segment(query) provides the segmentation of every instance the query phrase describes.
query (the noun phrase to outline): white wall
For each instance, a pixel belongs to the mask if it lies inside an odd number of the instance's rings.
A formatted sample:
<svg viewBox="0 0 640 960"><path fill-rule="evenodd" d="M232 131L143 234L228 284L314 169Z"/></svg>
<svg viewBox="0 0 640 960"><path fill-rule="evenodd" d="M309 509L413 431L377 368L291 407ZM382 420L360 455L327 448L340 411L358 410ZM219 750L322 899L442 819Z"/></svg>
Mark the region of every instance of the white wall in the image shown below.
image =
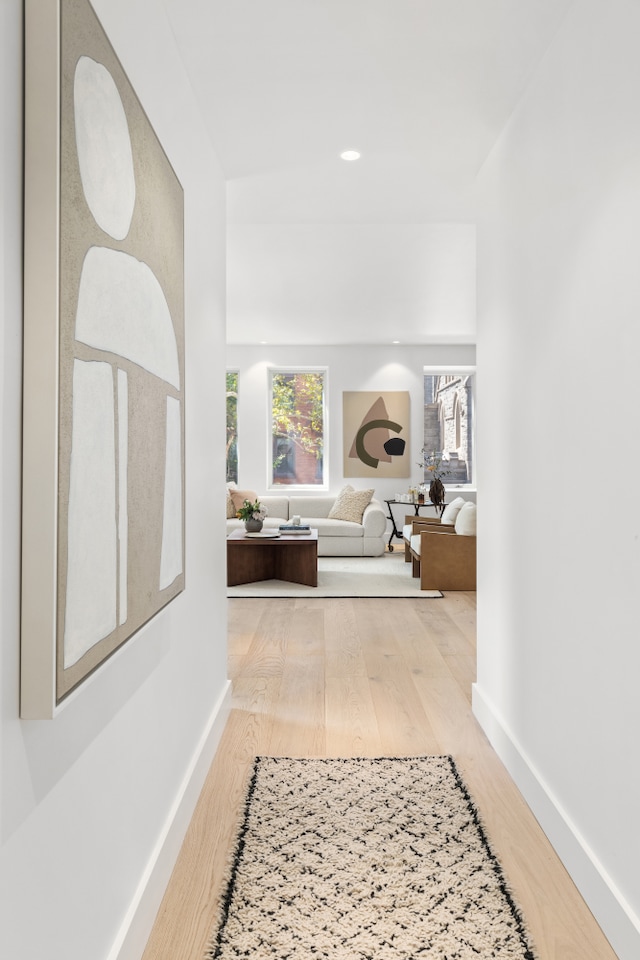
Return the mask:
<svg viewBox="0 0 640 960"><path fill-rule="evenodd" d="M622 960L640 957L640 832L637 819L640 808L638 590L640 583L640 499L623 491L639 476L638 360L640 356L640 127L638 123L640 6L629 0L584 0L571 8L517 110L480 175L483 214L478 229L478 407L478 456L480 493L478 681L474 693L474 708Z"/></svg>
<svg viewBox="0 0 640 960"><path fill-rule="evenodd" d="M389 343L389 319L393 317L401 343L472 343L476 338L475 294L476 290L475 225L471 223L308 223L303 224L279 223L230 223L228 229L228 342L236 344L269 343L323 344ZM238 194L238 185L230 184L230 195Z"/></svg>
<svg viewBox="0 0 640 960"><path fill-rule="evenodd" d="M2 329L0 556L0 956L17 960L47 956L57 960L139 957L172 861L220 727L226 690L226 628L222 512L213 510L212 489L224 486L224 183L199 117L165 17L163 0L97 0L94 4L185 190L187 527L186 590L87 682L53 722L19 720L19 633L21 368L22 2L3 0L0 10L2 137L1 143Z"/></svg>
<svg viewBox="0 0 640 960"><path fill-rule="evenodd" d="M424 401L423 371L424 365L473 365L475 361L475 345L453 345L412 346L391 345L387 346L332 346L324 347L302 346L229 346L227 350L227 369L239 371L238 424L239 447L238 466L238 486L261 493L267 493L271 460L269 445L270 414L269 405L269 370L275 367L327 367L328 429L328 472L325 489L336 495L347 482L358 488L374 486L377 499L393 498L397 492L407 492L410 482L419 482L422 474L418 464L423 443ZM409 390L410 394L410 436L412 475L403 479L345 478L343 468L342 391L381 391ZM402 508L396 507L398 523L405 514ZM476 493L468 491L463 495L472 500Z"/></svg>

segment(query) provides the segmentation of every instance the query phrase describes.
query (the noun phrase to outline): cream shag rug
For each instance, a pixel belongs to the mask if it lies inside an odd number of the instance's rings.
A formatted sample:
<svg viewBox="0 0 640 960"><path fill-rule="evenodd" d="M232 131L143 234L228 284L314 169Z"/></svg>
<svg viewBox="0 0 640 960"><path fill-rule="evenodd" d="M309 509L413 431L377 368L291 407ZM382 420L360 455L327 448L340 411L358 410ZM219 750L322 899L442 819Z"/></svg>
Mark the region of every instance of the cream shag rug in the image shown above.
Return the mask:
<svg viewBox="0 0 640 960"><path fill-rule="evenodd" d="M439 590L421 590L419 578L412 578L412 564L404 562L404 551L385 553L378 557L318 557L318 587L312 587L276 580L260 581L227 588L227 597L320 597L377 597L434 598L443 597Z"/></svg>
<svg viewBox="0 0 640 960"><path fill-rule="evenodd" d="M534 960L534 954L520 914L509 891L499 863L491 851L477 812L451 757L395 759L296 760L259 757L253 772L218 931L213 935L207 957L225 960L250 957L256 960L421 960Z"/></svg>

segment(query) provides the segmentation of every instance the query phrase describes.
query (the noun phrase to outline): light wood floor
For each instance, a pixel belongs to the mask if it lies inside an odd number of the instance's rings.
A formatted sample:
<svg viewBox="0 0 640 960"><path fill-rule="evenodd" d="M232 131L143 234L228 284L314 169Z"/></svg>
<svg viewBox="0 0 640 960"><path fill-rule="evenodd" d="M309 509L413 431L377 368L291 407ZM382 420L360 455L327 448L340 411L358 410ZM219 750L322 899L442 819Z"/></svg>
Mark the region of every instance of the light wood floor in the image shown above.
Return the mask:
<svg viewBox="0 0 640 960"><path fill-rule="evenodd" d="M616 960L613 952L471 713L471 685L475 677L475 593L452 593L439 600L380 599L282 600L233 599L230 603L229 669L234 691L232 712L144 955L144 960L200 960L214 924L250 764L257 754L297 756L348 756L453 754L484 819L490 839L524 913L540 960Z"/></svg>

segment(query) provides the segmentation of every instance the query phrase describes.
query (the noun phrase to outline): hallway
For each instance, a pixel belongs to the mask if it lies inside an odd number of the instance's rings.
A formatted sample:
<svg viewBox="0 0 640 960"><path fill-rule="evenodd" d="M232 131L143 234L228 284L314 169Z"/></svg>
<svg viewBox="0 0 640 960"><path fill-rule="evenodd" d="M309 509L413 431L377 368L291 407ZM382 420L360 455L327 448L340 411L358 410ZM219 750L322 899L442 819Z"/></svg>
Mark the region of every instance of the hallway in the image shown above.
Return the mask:
<svg viewBox="0 0 640 960"><path fill-rule="evenodd" d="M490 838L530 929L540 960L612 960L616 957L471 713L471 687L475 674L475 593L452 593L439 600L232 600L229 605L229 670L233 685L232 711L148 945L143 960L197 960L202 956L220 901L226 862L231 850L249 766L257 753L294 757L453 754L482 815Z"/></svg>

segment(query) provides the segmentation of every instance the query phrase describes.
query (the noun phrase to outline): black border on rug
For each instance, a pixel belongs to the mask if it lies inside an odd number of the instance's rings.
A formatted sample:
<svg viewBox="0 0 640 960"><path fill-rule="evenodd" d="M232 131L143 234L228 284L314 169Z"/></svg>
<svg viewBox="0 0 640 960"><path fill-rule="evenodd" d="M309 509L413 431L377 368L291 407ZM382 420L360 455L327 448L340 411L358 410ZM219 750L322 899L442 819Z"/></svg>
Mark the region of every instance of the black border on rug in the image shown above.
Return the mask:
<svg viewBox="0 0 640 960"><path fill-rule="evenodd" d="M499 886L508 904L517 925L518 930L525 953L525 960L537 960L536 956L531 945L531 939L522 911L517 903L504 874L502 866L498 858L491 848L482 818L473 800L452 756L447 755L452 771L460 790L464 797L494 873L497 878Z"/></svg>

